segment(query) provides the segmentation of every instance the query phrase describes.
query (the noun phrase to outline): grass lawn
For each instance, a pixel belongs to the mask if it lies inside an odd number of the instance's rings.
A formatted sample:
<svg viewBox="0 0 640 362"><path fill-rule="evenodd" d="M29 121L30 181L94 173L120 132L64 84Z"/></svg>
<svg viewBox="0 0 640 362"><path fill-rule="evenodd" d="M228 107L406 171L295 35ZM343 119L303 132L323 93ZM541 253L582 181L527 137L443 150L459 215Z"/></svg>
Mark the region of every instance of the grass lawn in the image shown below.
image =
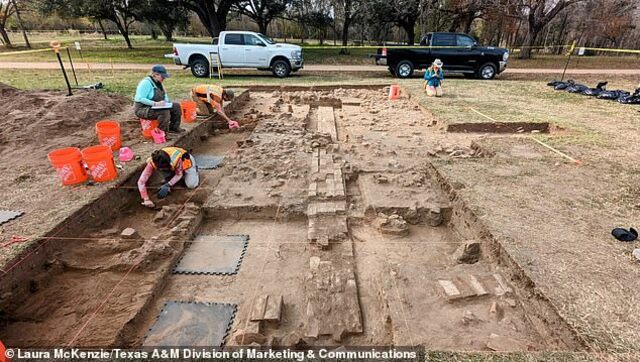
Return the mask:
<svg viewBox="0 0 640 362"><path fill-rule="evenodd" d="M596 132L590 125L605 119L627 119L631 117L639 117L637 111L640 107L633 105L625 105L582 95L556 91L546 85L546 81L540 80L517 81L501 80L488 82L460 79L449 79L444 82L445 98L428 98L421 90L421 81L412 79L405 82L404 86L417 96L420 102L440 119L448 123L491 123L495 121L504 122L547 122L567 130L562 132L536 135L537 138L553 145L568 144L578 144L590 146L607 147L611 144L601 132ZM635 79L616 78L610 82L608 88L634 90L636 83ZM597 77L584 77L579 80L587 84L595 84Z"/></svg>
<svg viewBox="0 0 640 362"><path fill-rule="evenodd" d="M388 84L392 82L391 78L377 77L364 77L350 74L330 75L319 75L299 73L284 79L280 79L273 76L268 72L249 71L245 73L228 75L222 80L215 78L211 80L194 78L188 70L173 72L173 76L164 82L170 95L175 98L186 97L193 85L203 83L213 83L228 86L240 87L248 85L304 85L355 84ZM120 94L129 97L133 97L138 81L147 75L148 71L117 70L113 73L109 70L105 70L101 73L84 71L77 72L80 85L84 85L102 82L105 86L106 91ZM9 72L1 72L0 77L0 82L22 89L67 89L60 71L36 70L16 70ZM73 85L73 76L69 75Z"/></svg>
<svg viewBox="0 0 640 362"><path fill-rule="evenodd" d="M63 45L71 47L72 55L76 61L80 61L80 55L73 46L74 41L80 41L82 48L82 56L85 61L96 63L142 63L146 64L161 63L169 64L173 61L162 57L166 54L172 52L172 42L167 42L161 39L154 40L146 36L131 36L134 49L127 49L123 40L120 36L110 35L109 39L105 40L95 34L74 36L67 33L57 34L39 35L31 38L34 49L47 49L49 40L54 39L61 41ZM333 48L329 45L324 47L306 44L302 47L306 64L372 64L372 59L368 56L375 53L377 49L369 48L349 48L349 54L340 54L340 47ZM569 68L600 69L632 69L640 67L640 56L606 56L572 57L569 64ZM538 55L532 59L522 60L513 55L509 62L509 68L563 68L567 58L562 55ZM0 48L0 62L16 61L21 62L56 62L55 57L52 52L46 52L4 55L2 54L26 49L19 44L16 49L8 49ZM210 39L206 37L176 37L176 42L202 43L209 43ZM297 41L289 39L289 43Z"/></svg>

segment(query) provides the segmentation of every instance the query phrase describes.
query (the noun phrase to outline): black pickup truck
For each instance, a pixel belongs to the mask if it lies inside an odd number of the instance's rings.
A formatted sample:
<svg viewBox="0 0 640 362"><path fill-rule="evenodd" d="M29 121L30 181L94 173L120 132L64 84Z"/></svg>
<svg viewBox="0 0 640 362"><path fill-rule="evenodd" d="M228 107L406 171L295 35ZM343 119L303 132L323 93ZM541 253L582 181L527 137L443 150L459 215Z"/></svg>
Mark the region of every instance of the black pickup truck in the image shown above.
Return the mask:
<svg viewBox="0 0 640 362"><path fill-rule="evenodd" d="M409 48L379 48L374 57L377 65L387 65L391 74L400 78L409 78L415 70L428 68L435 59L440 59L444 63L443 70L448 73L461 73L468 77L475 77L483 79L491 79L506 69L509 54L508 50L503 48L479 46L476 40L471 36L460 33L437 33L429 33L423 37L420 43L424 48L417 47Z"/></svg>

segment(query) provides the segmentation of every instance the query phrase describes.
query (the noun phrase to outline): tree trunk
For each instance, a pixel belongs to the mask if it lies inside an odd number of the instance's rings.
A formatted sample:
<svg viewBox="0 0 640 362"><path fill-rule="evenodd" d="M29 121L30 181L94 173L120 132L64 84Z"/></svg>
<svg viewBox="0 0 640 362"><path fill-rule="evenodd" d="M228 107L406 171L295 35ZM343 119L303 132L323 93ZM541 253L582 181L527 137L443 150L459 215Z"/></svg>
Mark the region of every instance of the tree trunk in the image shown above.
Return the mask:
<svg viewBox="0 0 640 362"><path fill-rule="evenodd" d="M413 23L411 24L403 24L402 27L406 32L407 36L407 42L409 46L413 46L415 43L415 34L414 25Z"/></svg>
<svg viewBox="0 0 640 362"><path fill-rule="evenodd" d="M15 14L19 24L22 31L23 37L25 41L25 44L27 48L31 49L31 47L26 31L24 24L21 17L20 12L17 5L15 0L12 0L14 8L15 8Z"/></svg>
<svg viewBox="0 0 640 362"><path fill-rule="evenodd" d="M256 20L256 22L259 28L259 32L264 35L268 36L267 31L267 27L268 29L269 22L263 19L264 20Z"/></svg>
<svg viewBox="0 0 640 362"><path fill-rule="evenodd" d="M472 24L474 20L474 15L473 13L469 13L465 20L466 20L464 26L464 32L465 34L469 34L471 29Z"/></svg>
<svg viewBox="0 0 640 362"><path fill-rule="evenodd" d="M5 28L2 26L0 26L0 37L2 38L2 42L3 42L6 48L13 48L13 46L9 38Z"/></svg>
<svg viewBox="0 0 640 362"><path fill-rule="evenodd" d="M151 36L153 40L157 40L158 38L158 36L155 30L155 27L153 26L151 26Z"/></svg>
<svg viewBox="0 0 640 362"><path fill-rule="evenodd" d="M127 45L128 49L133 49L133 47L129 37L129 33L127 28L121 23L120 19L116 18L115 21L113 18L112 20L116 25L118 29L118 30L125 40L125 41Z"/></svg>
<svg viewBox="0 0 640 362"><path fill-rule="evenodd" d="M210 36L213 38L218 36L220 32L224 27L220 24L218 19L218 15L215 10L215 3L212 1L201 0L199 1L195 1L189 8L196 13L203 26L204 26ZM224 24L226 27L226 19Z"/></svg>
<svg viewBox="0 0 640 362"><path fill-rule="evenodd" d="M520 54L520 59L530 59L532 52L532 48L539 33L541 29L541 27L534 26L530 26L529 30L526 37L522 48Z"/></svg>
<svg viewBox="0 0 640 362"><path fill-rule="evenodd" d="M101 19L97 19L99 26L104 37L104 40L108 40L108 36L105 29Z"/></svg>
<svg viewBox="0 0 640 362"><path fill-rule="evenodd" d="M171 42L174 40L173 37L173 26L169 25L170 24L166 24L163 26L159 26L161 31L167 42Z"/></svg>
<svg viewBox="0 0 640 362"><path fill-rule="evenodd" d="M349 31L349 30L351 19L350 17L345 16L345 18L342 30L342 46L346 47L348 45Z"/></svg>

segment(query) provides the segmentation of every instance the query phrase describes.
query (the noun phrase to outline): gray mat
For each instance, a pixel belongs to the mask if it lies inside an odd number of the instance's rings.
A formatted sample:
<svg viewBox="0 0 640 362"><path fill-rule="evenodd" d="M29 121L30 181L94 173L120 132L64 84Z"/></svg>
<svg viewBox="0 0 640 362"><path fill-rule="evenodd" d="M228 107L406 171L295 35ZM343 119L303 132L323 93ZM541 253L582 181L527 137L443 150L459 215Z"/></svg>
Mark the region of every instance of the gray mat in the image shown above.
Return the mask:
<svg viewBox="0 0 640 362"><path fill-rule="evenodd" d="M224 345L236 314L237 306L232 304L216 303L207 303L171 301L165 303L154 324L149 330L142 346L165 346L188 347L204 346L217 347Z"/></svg>
<svg viewBox="0 0 640 362"><path fill-rule="evenodd" d="M182 257L173 271L175 274L200 274L227 275L236 274L239 268L247 248L249 236L245 235L232 235L228 236L220 235L200 235L190 244Z"/></svg>
<svg viewBox="0 0 640 362"><path fill-rule="evenodd" d="M4 210L0 210L0 225L1 225L18 217L22 216L25 213L22 211Z"/></svg>
<svg viewBox="0 0 640 362"><path fill-rule="evenodd" d="M220 166L220 165L224 159L224 156L202 155L194 155L195 160L196 164L199 169L214 169Z"/></svg>

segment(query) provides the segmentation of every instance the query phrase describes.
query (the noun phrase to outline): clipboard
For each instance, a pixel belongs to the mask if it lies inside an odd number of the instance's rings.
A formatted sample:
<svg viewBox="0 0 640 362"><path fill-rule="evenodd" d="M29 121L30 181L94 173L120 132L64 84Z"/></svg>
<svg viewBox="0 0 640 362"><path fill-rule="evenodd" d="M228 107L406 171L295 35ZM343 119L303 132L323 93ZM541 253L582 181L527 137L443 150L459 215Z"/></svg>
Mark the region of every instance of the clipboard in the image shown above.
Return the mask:
<svg viewBox="0 0 640 362"><path fill-rule="evenodd" d="M169 109L173 107L173 103L172 102L168 102L161 106L152 106L151 109Z"/></svg>

